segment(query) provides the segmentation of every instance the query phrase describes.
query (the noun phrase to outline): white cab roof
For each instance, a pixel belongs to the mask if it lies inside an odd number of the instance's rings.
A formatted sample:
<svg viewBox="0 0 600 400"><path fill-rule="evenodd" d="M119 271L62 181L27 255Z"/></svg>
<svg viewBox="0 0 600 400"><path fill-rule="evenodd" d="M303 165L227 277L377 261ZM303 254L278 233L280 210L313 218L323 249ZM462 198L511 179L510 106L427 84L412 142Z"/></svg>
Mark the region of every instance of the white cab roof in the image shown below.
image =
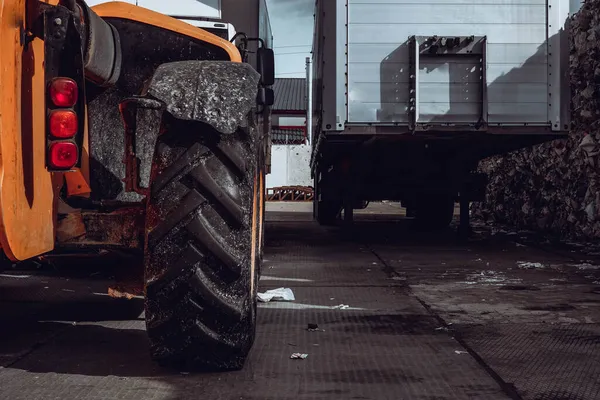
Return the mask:
<svg viewBox="0 0 600 400"><path fill-rule="evenodd" d="M217 19L221 19L221 0L175 0L171 1L161 0L120 0L120 1L136 5L171 16L186 17L197 17ZM90 6L110 2L105 0L87 0L86 3Z"/></svg>

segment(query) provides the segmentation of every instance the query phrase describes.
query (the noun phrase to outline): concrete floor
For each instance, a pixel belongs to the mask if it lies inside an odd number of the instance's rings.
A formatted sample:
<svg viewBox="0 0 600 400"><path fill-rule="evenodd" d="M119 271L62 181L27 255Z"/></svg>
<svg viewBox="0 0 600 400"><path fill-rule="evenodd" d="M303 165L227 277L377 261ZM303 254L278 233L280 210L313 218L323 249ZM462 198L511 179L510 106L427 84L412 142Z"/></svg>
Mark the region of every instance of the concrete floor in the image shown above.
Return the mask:
<svg viewBox="0 0 600 400"><path fill-rule="evenodd" d="M105 296L107 283L103 267L91 263L68 269L68 278L48 269L6 272L0 276L0 399L404 399L600 399L600 262L597 255L584 253L581 248L550 243L527 232L511 232L475 225L475 235L467 242L458 241L452 230L433 235L414 232L397 205L376 204L358 213L354 232L320 227L311 221L310 204L268 204L267 245L260 290L282 287L292 288L296 301L260 304L257 339L245 369L239 372L216 374L190 374L185 371L165 372L149 360L140 300L118 302ZM306 360L290 360L291 353L308 353ZM322 331L308 332L307 324L316 323Z"/></svg>

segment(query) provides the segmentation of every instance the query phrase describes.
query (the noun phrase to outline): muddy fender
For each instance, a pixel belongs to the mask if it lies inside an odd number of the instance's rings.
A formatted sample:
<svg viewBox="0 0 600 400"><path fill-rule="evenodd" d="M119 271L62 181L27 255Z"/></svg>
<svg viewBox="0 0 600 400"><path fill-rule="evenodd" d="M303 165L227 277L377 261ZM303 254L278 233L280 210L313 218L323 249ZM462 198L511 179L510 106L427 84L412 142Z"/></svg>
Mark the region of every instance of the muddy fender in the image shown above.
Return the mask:
<svg viewBox="0 0 600 400"><path fill-rule="evenodd" d="M148 94L166 104L166 110L176 118L184 120L190 120L202 122L210 125L222 133L234 133L239 126L245 126L249 111L256 106L256 100L260 75L250 64L224 61L183 61L163 64L158 67L148 86Z"/></svg>

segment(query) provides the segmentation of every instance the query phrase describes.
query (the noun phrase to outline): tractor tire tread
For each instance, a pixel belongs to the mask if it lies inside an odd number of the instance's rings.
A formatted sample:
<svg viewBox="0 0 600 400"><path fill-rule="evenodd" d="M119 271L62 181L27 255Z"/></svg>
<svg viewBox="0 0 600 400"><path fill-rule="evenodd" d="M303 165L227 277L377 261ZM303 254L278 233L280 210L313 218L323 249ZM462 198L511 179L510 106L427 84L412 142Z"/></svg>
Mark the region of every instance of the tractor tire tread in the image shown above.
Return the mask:
<svg viewBox="0 0 600 400"><path fill-rule="evenodd" d="M191 369L228 370L241 368L254 341L255 327L255 300L250 290L250 271L242 266L249 264L251 251L249 215L252 205L252 179L256 165L248 156L253 149L252 135L240 129L236 134L219 136L208 131L206 140L192 132L168 131L159 138L155 160L155 172L148 204L146 286L146 317L152 357L162 365L183 365ZM202 124L204 130L212 131L211 127Z"/></svg>

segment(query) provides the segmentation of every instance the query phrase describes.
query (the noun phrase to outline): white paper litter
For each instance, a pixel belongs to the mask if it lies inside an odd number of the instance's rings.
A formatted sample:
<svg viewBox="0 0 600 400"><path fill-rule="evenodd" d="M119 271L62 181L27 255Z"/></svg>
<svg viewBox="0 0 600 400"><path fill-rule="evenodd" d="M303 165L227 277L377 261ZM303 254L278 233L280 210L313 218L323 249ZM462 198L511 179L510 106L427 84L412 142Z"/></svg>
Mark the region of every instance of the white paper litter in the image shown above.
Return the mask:
<svg viewBox="0 0 600 400"><path fill-rule="evenodd" d="M332 307L334 309L343 309L341 310L348 309L350 306L349 305L342 304Z"/></svg>
<svg viewBox="0 0 600 400"><path fill-rule="evenodd" d="M306 359L308 356L308 354L298 353L293 353L290 357L290 359Z"/></svg>
<svg viewBox="0 0 600 400"><path fill-rule="evenodd" d="M517 264L519 268L524 269L544 269L545 267L544 265L538 262L531 262L517 261Z"/></svg>
<svg viewBox="0 0 600 400"><path fill-rule="evenodd" d="M267 290L266 292L257 294L259 301L266 303L272 301L294 301L295 297L292 290L289 288L279 288L277 289Z"/></svg>

